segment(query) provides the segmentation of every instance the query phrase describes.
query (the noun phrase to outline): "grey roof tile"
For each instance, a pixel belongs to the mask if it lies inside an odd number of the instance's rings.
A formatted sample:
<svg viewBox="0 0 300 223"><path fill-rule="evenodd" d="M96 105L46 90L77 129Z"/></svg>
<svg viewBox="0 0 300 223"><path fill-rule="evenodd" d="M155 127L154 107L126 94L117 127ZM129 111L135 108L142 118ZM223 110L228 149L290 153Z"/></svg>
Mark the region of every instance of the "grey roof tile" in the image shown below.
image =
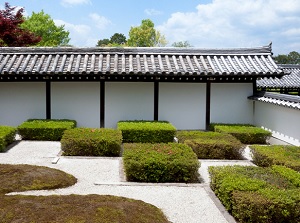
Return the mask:
<svg viewBox="0 0 300 223"><path fill-rule="evenodd" d="M284 74L283 70L276 65L271 57L271 46L254 48L222 49L173 48L72 48L10 48L6 47L0 48L0 75L24 75L28 74L32 75L45 74L51 75L56 74L74 75L79 74L99 74L103 75L148 74L157 76L162 75L232 75L249 75L262 77L277 76L281 76Z"/></svg>
<svg viewBox="0 0 300 223"><path fill-rule="evenodd" d="M258 92L257 94L249 97L247 98L249 99L262 102L273 104L280 106L291 108L295 109L300 110L300 96L296 96L283 94L274 93L266 92Z"/></svg>
<svg viewBox="0 0 300 223"><path fill-rule="evenodd" d="M290 88L300 88L300 65L294 65L288 64L284 65L278 65L285 73L289 73L281 78L279 78L269 79L265 78L258 80L257 81L257 87L264 88L283 88L281 89Z"/></svg>

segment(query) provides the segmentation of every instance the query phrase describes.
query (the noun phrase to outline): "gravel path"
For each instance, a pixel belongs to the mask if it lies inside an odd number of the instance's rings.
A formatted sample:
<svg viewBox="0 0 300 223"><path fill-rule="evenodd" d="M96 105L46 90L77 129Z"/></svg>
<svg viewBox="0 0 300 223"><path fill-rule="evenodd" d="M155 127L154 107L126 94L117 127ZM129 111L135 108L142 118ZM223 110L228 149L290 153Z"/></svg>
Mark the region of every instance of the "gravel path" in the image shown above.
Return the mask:
<svg viewBox="0 0 300 223"><path fill-rule="evenodd" d="M194 184L157 184L135 183L126 182L123 175L121 158L98 158L76 157L67 157L59 156L60 150L60 142L45 142L21 141L10 148L6 153L0 153L0 163L13 164L26 164L47 166L53 168L57 168L73 175L78 179L78 183L68 188L53 190L31 191L11 194L38 195L58 195L79 194L83 195L88 194L113 195L126 197L144 201L153 204L162 210L171 222L176 223L197 223L201 222L210 223L231 223L236 222L226 211L209 187L209 176L207 170L208 166L223 165L253 165L250 161L246 160L240 161L230 161L200 160L201 164L199 171L204 183Z"/></svg>

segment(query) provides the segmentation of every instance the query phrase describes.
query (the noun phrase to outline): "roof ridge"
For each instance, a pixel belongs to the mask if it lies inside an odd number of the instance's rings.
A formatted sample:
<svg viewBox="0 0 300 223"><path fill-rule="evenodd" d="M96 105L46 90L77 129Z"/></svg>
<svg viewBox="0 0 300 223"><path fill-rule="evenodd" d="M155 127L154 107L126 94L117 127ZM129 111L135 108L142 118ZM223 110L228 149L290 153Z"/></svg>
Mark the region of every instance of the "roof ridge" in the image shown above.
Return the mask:
<svg viewBox="0 0 300 223"><path fill-rule="evenodd" d="M186 54L213 55L239 55L246 54L248 55L271 54L271 47L269 44L268 46L245 48L188 48L164 47L80 47L82 48L76 47L0 47L0 54L55 54L90 54L101 54L99 53L108 54L165 54Z"/></svg>

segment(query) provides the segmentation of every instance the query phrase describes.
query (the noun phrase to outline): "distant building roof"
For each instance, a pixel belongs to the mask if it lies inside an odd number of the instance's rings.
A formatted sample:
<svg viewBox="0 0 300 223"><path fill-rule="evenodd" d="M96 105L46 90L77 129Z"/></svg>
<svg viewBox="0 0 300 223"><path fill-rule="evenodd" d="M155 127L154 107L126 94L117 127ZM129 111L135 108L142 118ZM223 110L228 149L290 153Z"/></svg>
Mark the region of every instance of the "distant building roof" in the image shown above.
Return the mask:
<svg viewBox="0 0 300 223"><path fill-rule="evenodd" d="M296 96L283 94L266 92L258 92L256 95L248 97L248 99L274 104L280 106L296 109L300 110L300 96Z"/></svg>
<svg viewBox="0 0 300 223"><path fill-rule="evenodd" d="M173 48L75 48L71 47L51 48L40 48L36 47L30 48L12 48L8 47L0 48L0 80L27 78L38 80L48 78L55 80L60 79L78 78L83 74L83 79L88 80L96 79L100 77L106 80L133 79L141 77L144 80L150 80L154 78L163 78L164 80L181 79L183 76L185 80L193 80L200 81L209 78L213 80L229 80L242 77L242 80L249 80L246 78L261 77L281 77L285 72L275 64L271 56L271 45L262 47L252 48L224 49Z"/></svg>
<svg viewBox="0 0 300 223"><path fill-rule="evenodd" d="M277 78L272 79L262 78L264 79L257 80L257 87L264 88L279 88L284 89L286 88L291 89L300 88L300 65L284 64L281 65L277 65L281 68L286 72L291 74L289 74L284 76L281 79Z"/></svg>

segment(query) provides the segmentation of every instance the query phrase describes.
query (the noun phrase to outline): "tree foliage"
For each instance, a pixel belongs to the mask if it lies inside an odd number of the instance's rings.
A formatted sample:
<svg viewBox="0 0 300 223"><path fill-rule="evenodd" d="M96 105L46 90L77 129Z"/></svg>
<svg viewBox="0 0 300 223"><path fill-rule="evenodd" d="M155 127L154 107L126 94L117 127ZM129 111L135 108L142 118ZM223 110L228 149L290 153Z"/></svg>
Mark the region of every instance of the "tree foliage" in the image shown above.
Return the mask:
<svg viewBox="0 0 300 223"><path fill-rule="evenodd" d="M158 31L154 28L154 24L150 19L146 19L142 21L140 26L132 27L131 28L129 32L129 38L127 42L128 47L129 46L136 47L149 47L160 46L164 46L168 43L167 42L164 36Z"/></svg>
<svg viewBox="0 0 300 223"><path fill-rule="evenodd" d="M119 33L115 33L114 35L110 37L110 39L105 38L105 39L98 40L97 45L95 46L101 47L118 46L124 46L126 43L126 38L124 34Z"/></svg>
<svg viewBox="0 0 300 223"><path fill-rule="evenodd" d="M0 11L0 47L6 46L11 47L18 47L29 46L34 45L41 41L41 38L37 35L27 30L21 28L20 25L24 22L23 13L24 9L22 8L16 11L16 7L12 7L8 4L10 3L5 3L5 9L1 10Z"/></svg>
<svg viewBox="0 0 300 223"><path fill-rule="evenodd" d="M178 42L174 42L172 45L172 47L192 47L192 45L187 41L180 41Z"/></svg>
<svg viewBox="0 0 300 223"><path fill-rule="evenodd" d="M68 31L66 31L64 25L58 26L56 26L53 20L49 14L44 13L43 9L42 11L37 13L33 12L31 16L27 17L24 23L22 23L21 27L34 33L37 35L42 37L42 40L36 45L41 46L49 46L53 47L58 46L63 46L68 45L68 44L70 40Z"/></svg>
<svg viewBox="0 0 300 223"><path fill-rule="evenodd" d="M280 54L274 57L274 60L277 62L275 63L282 64L300 64L300 53L296 52L297 51L294 51L290 52L290 53L286 55L284 54Z"/></svg>

